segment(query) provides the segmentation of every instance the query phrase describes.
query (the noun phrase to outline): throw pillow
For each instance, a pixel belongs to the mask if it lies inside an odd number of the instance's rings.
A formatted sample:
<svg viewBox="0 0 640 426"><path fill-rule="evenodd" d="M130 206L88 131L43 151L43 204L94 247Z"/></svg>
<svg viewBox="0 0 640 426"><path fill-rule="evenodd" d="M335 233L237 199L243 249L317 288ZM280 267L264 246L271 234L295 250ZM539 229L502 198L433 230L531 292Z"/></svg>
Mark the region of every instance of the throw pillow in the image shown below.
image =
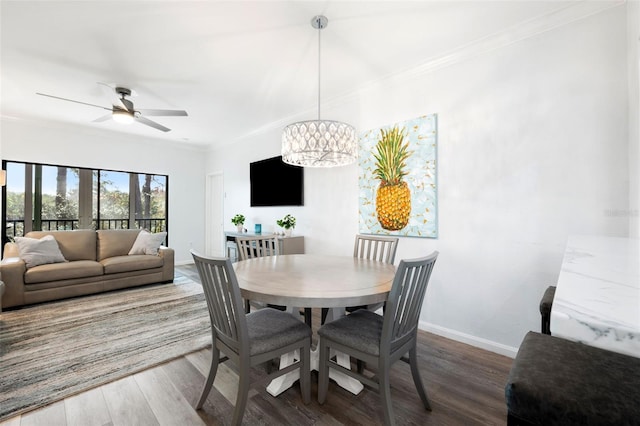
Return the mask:
<svg viewBox="0 0 640 426"><path fill-rule="evenodd" d="M52 235L47 235L39 239L24 237L16 237L15 241L19 249L19 257L25 261L27 269L40 265L45 264L67 262L60 250L57 242Z"/></svg>
<svg viewBox="0 0 640 426"><path fill-rule="evenodd" d="M152 255L157 255L160 247L166 238L167 232L154 233L150 233L146 230L142 230L138 235L131 249L128 254L131 255L143 254Z"/></svg>

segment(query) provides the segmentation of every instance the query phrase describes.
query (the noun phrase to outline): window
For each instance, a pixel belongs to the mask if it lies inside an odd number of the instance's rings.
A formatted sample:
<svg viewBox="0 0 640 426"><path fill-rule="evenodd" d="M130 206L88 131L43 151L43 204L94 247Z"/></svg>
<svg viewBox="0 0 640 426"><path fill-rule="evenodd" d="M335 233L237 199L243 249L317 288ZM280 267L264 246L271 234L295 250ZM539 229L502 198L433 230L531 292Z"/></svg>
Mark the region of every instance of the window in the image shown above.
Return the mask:
<svg viewBox="0 0 640 426"><path fill-rule="evenodd" d="M3 190L3 224L5 231L3 238L4 242L16 236L22 236L32 230L112 229L146 229L152 232L167 231L168 191L168 176L141 173L90 169L74 167L3 161L3 167L7 172L7 183Z"/></svg>

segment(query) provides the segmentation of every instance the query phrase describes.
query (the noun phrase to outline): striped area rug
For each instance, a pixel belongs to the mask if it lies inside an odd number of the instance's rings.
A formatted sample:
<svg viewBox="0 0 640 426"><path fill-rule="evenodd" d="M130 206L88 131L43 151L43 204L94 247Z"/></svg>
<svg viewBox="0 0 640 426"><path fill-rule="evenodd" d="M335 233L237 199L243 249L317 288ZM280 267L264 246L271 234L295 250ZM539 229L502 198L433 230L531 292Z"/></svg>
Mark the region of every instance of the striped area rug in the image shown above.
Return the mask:
<svg viewBox="0 0 640 426"><path fill-rule="evenodd" d="M205 347L211 344L210 323L201 285L177 273L174 283L153 285L48 303L0 313L0 420L25 412L159 364Z"/></svg>

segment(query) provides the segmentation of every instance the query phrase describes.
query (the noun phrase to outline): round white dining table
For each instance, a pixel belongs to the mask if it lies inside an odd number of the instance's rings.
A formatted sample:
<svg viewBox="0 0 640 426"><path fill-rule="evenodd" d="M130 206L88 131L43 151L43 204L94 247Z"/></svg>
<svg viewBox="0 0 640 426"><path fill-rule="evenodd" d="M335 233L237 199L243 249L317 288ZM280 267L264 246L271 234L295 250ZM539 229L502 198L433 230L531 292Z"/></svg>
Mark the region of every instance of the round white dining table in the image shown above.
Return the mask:
<svg viewBox="0 0 640 426"><path fill-rule="evenodd" d="M235 263L234 268L242 295L246 299L272 304L287 306L291 312L298 308L333 308L330 315L334 317L344 315L344 308L348 306L370 305L386 301L395 273L395 267L388 263L346 256L296 254L254 258ZM296 370L271 382L267 389L272 395L276 396L291 386L299 376L299 371ZM339 385L357 395L364 388L360 382L331 368L331 376ZM349 357L338 353L339 363L348 368L350 364ZM318 358L316 351L312 351L312 368L317 370ZM281 359L281 368L293 362L293 357Z"/></svg>
<svg viewBox="0 0 640 426"><path fill-rule="evenodd" d="M329 308L375 304L386 301L395 272L395 267L388 263L345 256L298 254L254 258L235 263L234 267L243 298L273 304L302 307Z"/></svg>

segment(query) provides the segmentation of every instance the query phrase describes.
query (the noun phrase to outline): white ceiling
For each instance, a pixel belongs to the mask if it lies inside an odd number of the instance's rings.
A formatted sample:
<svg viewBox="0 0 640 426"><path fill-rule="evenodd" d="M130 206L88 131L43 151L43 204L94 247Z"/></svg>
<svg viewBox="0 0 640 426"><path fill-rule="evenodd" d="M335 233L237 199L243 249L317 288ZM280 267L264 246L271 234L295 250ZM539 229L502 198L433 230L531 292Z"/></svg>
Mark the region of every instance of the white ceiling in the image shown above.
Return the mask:
<svg viewBox="0 0 640 426"><path fill-rule="evenodd" d="M233 142L259 129L316 116L318 32L309 24L313 15L322 14L329 18L328 27L322 31L322 101L349 94L366 85L445 57L458 49L568 7L571 2L553 1L470 1L392 1L382 2L360 1L225 1L97 1L39 2L1 0L0 111L4 119L45 119L212 147ZM96 82L129 87L137 93L132 99L137 108L187 110L189 117L150 117L173 130L167 134L140 124L122 125L109 120L98 124L91 121L107 112L98 108L37 96L39 92L110 107L111 102Z"/></svg>

